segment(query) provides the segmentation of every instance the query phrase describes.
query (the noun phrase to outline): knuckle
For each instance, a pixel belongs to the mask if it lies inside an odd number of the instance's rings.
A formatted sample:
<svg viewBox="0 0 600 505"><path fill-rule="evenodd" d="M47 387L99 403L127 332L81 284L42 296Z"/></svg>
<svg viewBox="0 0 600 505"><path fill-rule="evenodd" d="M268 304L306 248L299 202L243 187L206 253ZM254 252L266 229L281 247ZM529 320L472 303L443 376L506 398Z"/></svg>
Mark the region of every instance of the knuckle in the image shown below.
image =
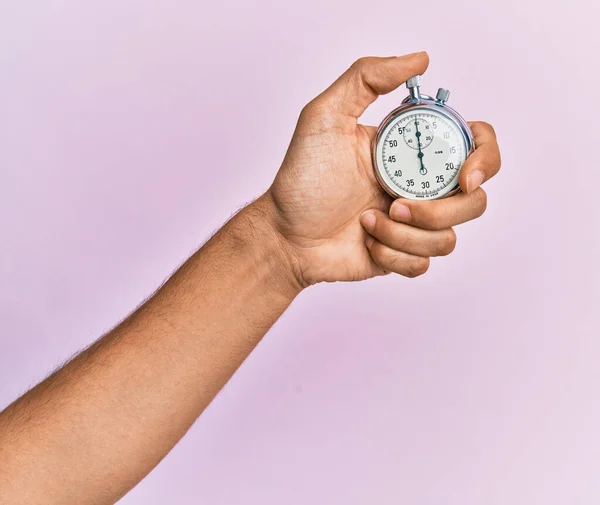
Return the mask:
<svg viewBox="0 0 600 505"><path fill-rule="evenodd" d="M496 138L496 133L495 129L491 124L486 122L482 122L482 126L495 138Z"/></svg>
<svg viewBox="0 0 600 505"><path fill-rule="evenodd" d="M502 157L500 152L498 148L496 155L495 160L494 160L497 167L496 173L497 172L500 170L500 169L502 165Z"/></svg>
<svg viewBox="0 0 600 505"><path fill-rule="evenodd" d="M315 100L311 100L313 101L308 102L302 109L300 113L299 120L299 122L306 121L310 121L315 109Z"/></svg>
<svg viewBox="0 0 600 505"><path fill-rule="evenodd" d="M420 257L414 259L407 265L406 274L407 277L414 278L422 275L427 272L430 264L430 258L425 258Z"/></svg>
<svg viewBox="0 0 600 505"><path fill-rule="evenodd" d="M483 215L487 208L487 194L482 188L478 188L474 193L476 213L477 217Z"/></svg>
<svg viewBox="0 0 600 505"><path fill-rule="evenodd" d="M375 63L375 57L362 57L354 62L351 67L350 79L354 80L359 85L352 88L354 89L352 99L357 100L356 92L357 94L356 88L367 88L372 90L370 82L374 80L380 73L379 67Z"/></svg>
<svg viewBox="0 0 600 505"><path fill-rule="evenodd" d="M409 233L408 233L403 230L397 231L394 235L394 239L393 243L396 250L405 251L413 245L413 240Z"/></svg>
<svg viewBox="0 0 600 505"><path fill-rule="evenodd" d="M400 255L394 250L382 244L377 244L381 246L372 252L372 256L374 260L382 269L399 273L405 268L404 263Z"/></svg>
<svg viewBox="0 0 600 505"><path fill-rule="evenodd" d="M429 229L438 230L444 228L443 223L444 217L438 206L433 206L435 207L430 208L424 217L424 223Z"/></svg>
<svg viewBox="0 0 600 505"><path fill-rule="evenodd" d="M383 269L389 269L390 265L381 243L376 240L371 247L370 251L370 255L373 260L377 265Z"/></svg>
<svg viewBox="0 0 600 505"><path fill-rule="evenodd" d="M494 128L490 123L483 121L476 121L474 124L476 125L483 130L484 130L490 134L495 138L496 138L496 132Z"/></svg>
<svg viewBox="0 0 600 505"><path fill-rule="evenodd" d="M317 96L307 103L305 105L302 109L300 115L301 118L310 119L314 118L315 115L322 105L320 96Z"/></svg>
<svg viewBox="0 0 600 505"><path fill-rule="evenodd" d="M361 57L352 63L351 67L352 69L357 71L361 71L367 66L370 64L373 58L371 57Z"/></svg>
<svg viewBox="0 0 600 505"><path fill-rule="evenodd" d="M330 108L328 102L319 97L317 97L303 107L299 115L298 124L301 128L301 131L305 133L320 133L328 131L335 127L336 124L334 119L329 112Z"/></svg>
<svg viewBox="0 0 600 505"><path fill-rule="evenodd" d="M457 239L456 234L452 228L444 231L440 239L439 244L438 255L445 256L453 252L456 246Z"/></svg>
<svg viewBox="0 0 600 505"><path fill-rule="evenodd" d="M393 253L392 251L388 250L384 257L384 262L386 266L386 269L391 270L396 272L399 271L402 262L398 254Z"/></svg>

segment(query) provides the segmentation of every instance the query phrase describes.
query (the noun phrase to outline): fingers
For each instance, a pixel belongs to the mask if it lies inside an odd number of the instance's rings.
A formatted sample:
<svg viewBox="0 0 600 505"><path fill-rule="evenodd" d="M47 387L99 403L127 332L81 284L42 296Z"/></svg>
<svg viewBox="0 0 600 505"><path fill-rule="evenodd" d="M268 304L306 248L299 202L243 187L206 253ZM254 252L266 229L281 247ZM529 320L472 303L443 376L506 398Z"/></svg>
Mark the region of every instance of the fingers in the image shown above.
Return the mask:
<svg viewBox="0 0 600 505"><path fill-rule="evenodd" d="M479 217L485 212L487 205L487 197L480 185L498 173L501 163L500 154L494 130L489 124L481 122L470 123L474 137L476 150L466 161L461 171L460 184L463 192L450 198L430 201L420 201L404 199L395 199L390 208L389 217L384 213L376 209L367 211L361 215L360 222L369 235L365 243L374 262L384 271L395 272L408 277L415 277L426 272L429 266L430 257L451 254L456 244L456 236L451 227ZM367 134L372 133L367 129Z"/></svg>
<svg viewBox="0 0 600 505"><path fill-rule="evenodd" d="M374 262L382 269L387 272L393 272L408 277L413 278L423 274L428 270L430 263L429 258L425 257L414 256L402 251L395 250L380 242L372 237L368 237L365 243Z"/></svg>
<svg viewBox="0 0 600 505"><path fill-rule="evenodd" d="M467 193L470 193L477 189L481 184L498 173L501 165L501 160L499 148L493 127L487 123L483 122L471 122L470 126L474 136L476 150L469 156L461 170L459 182L462 190Z"/></svg>
<svg viewBox="0 0 600 505"><path fill-rule="evenodd" d="M428 270L430 263L430 256L439 256L446 255L452 252L456 244L456 235L452 229L438 230L426 230L394 221L386 214L378 210L369 210L362 214L360 220L362 225L369 234L365 242L373 261L385 272L394 272L407 277L416 277L423 274Z"/></svg>
<svg viewBox="0 0 600 505"><path fill-rule="evenodd" d="M421 52L399 57L366 57L358 60L326 90L310 103L319 107L325 106L338 113L356 118L360 117L369 105L375 101L378 96L390 92L415 75L424 73L430 60L426 52Z"/></svg>
<svg viewBox="0 0 600 505"><path fill-rule="evenodd" d="M487 195L481 187L469 193L459 193L449 198L429 201L419 201L404 199L398 199L393 202L390 208L390 217L395 221L412 225L427 230L443 230L479 217L484 213L487 205Z"/></svg>
<svg viewBox="0 0 600 505"><path fill-rule="evenodd" d="M456 243L456 235L451 228L440 230L430 231L394 221L386 214L378 210L369 210L361 215L360 221L364 229L380 242L395 250L422 257L443 256L450 254L454 250Z"/></svg>

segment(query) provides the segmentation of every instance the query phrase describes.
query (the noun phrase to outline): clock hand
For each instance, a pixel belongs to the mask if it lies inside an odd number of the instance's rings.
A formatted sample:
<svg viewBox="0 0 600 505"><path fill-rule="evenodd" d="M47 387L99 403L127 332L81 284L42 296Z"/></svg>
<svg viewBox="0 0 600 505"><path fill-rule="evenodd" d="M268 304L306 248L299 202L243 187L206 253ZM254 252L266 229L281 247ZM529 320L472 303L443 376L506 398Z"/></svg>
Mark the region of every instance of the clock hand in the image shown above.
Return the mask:
<svg viewBox="0 0 600 505"><path fill-rule="evenodd" d="M417 141L418 145L418 157L421 165L420 172L423 176L424 175L428 172L424 165L423 160L424 153L422 151L422 145L420 140L421 134L419 131L418 126L418 121L419 120L415 119L415 124Z"/></svg>

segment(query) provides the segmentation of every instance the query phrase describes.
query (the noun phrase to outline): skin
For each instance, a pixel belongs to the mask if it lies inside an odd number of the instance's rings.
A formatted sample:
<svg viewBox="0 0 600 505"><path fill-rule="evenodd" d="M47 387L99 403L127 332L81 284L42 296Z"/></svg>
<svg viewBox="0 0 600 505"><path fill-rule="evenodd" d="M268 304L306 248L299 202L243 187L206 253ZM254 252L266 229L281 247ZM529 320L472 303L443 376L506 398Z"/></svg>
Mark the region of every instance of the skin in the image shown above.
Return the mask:
<svg viewBox="0 0 600 505"><path fill-rule="evenodd" d="M281 314L303 289L318 282L360 280L393 272L412 278L427 271L430 257L450 254L457 239L452 227L480 216L486 208L486 195L479 185L499 172L500 157L493 128L482 122L471 123L477 148L462 168L460 183L464 192L445 200L421 202L391 199L381 190L374 177L370 151L376 128L358 124L358 118L379 94L389 93L413 75L425 72L429 61L426 52L401 57L360 59L330 87L303 109L288 152L270 190L237 214L195 254L146 303L105 336L0 413L0 504L99 505L114 503L151 471L181 438Z"/></svg>

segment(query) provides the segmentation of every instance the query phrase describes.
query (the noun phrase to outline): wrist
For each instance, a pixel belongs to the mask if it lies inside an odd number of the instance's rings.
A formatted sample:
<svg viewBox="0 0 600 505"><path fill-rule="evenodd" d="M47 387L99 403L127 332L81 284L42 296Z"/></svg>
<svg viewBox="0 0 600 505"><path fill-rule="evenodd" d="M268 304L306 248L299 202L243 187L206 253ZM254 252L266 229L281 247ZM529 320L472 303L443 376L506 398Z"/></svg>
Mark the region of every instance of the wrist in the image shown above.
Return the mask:
<svg viewBox="0 0 600 505"><path fill-rule="evenodd" d="M257 271L264 271L268 276L271 283L280 288L286 293L296 296L307 286L302 277L298 261L288 241L279 230L275 205L268 191L259 198L244 208L234 219L235 223L232 232L246 252L252 256L256 262Z"/></svg>

